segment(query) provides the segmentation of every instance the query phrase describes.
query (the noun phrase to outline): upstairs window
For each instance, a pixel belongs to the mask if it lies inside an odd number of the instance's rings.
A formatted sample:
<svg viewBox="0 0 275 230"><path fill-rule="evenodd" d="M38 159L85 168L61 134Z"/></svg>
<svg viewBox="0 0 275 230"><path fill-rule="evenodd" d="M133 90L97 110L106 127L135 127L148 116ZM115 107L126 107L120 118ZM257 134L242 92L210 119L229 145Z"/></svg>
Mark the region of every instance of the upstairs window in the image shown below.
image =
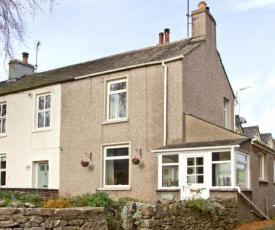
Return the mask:
<svg viewBox="0 0 275 230"><path fill-rule="evenodd" d="M50 127L51 123L51 94L45 94L41 95L38 95L36 99L37 99L36 106L36 128L40 129L42 128L46 128Z"/></svg>
<svg viewBox="0 0 275 230"><path fill-rule="evenodd" d="M0 175L1 173L0 180L0 186L5 186L6 184L6 155L0 155Z"/></svg>
<svg viewBox="0 0 275 230"><path fill-rule="evenodd" d="M0 103L0 134L5 134L6 132L6 118L7 108L7 104L5 103Z"/></svg>
<svg viewBox="0 0 275 230"><path fill-rule="evenodd" d="M229 100L225 98L224 97L223 109L224 125L225 128L229 128Z"/></svg>
<svg viewBox="0 0 275 230"><path fill-rule="evenodd" d="M115 120L124 119L127 117L127 80L125 79L120 79L122 80L108 81L107 84L107 121L111 121Z"/></svg>

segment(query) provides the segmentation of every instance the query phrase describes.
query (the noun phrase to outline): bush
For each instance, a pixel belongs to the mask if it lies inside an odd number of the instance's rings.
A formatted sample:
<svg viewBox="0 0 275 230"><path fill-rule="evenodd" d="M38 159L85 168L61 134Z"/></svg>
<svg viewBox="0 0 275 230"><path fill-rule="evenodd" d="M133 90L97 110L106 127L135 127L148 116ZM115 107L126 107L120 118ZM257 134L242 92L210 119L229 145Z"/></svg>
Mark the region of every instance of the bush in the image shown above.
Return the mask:
<svg viewBox="0 0 275 230"><path fill-rule="evenodd" d="M71 199L72 201L72 206L75 207L82 207L86 206L93 207L107 207L113 203L113 199L109 198L108 194L101 192L95 192L97 193L89 194L84 194Z"/></svg>

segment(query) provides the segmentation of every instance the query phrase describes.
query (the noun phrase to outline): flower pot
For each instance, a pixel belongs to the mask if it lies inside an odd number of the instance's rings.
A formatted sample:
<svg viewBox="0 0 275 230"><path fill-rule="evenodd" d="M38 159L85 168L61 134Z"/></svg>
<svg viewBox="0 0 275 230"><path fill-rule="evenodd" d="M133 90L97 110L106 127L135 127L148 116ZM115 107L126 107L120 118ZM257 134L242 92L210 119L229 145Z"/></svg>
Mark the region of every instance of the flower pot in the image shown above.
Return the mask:
<svg viewBox="0 0 275 230"><path fill-rule="evenodd" d="M89 164L89 162L81 162L81 164L83 167L87 167Z"/></svg>
<svg viewBox="0 0 275 230"><path fill-rule="evenodd" d="M138 159L132 159L132 163L135 165L138 165L140 162L140 160Z"/></svg>

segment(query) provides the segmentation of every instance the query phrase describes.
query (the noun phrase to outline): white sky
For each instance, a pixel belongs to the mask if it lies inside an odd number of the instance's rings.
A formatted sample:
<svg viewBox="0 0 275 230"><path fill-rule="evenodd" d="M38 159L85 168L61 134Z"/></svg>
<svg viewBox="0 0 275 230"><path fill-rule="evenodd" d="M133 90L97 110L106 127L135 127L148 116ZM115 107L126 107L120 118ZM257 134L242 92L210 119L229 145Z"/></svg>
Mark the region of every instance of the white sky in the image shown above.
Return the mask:
<svg viewBox="0 0 275 230"><path fill-rule="evenodd" d="M162 32L164 28L170 28L170 41L176 41L187 37L186 19L187 7L187 0L111 0L107 1L97 0L59 0L59 4L54 9L52 15L47 14L29 21L27 25L28 35L26 42L27 47L21 46L16 47L15 58L21 59L21 53L25 51L30 53L29 63L36 64L36 44L39 39L41 43L38 54L38 68L39 72L95 59L126 51L152 46L158 44L158 33ZM217 23L217 45L226 71L234 91L235 92L242 88L251 86L248 89L241 91L241 104L240 108L241 116L246 118L248 126L258 125L261 133L272 133L275 139L275 41L275 0L228 0L224 1L208 0L207 3ZM0 65L0 81L7 79L7 63L6 66ZM199 0L190 0L190 11L197 8ZM236 109L236 114L239 114L239 105Z"/></svg>

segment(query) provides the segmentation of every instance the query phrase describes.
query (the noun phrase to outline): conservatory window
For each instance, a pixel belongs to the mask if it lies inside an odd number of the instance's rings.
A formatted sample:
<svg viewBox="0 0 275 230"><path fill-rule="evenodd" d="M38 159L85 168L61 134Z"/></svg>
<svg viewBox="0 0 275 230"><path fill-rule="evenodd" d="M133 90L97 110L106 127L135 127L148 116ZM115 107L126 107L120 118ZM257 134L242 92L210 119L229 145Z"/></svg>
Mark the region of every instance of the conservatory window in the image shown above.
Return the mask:
<svg viewBox="0 0 275 230"><path fill-rule="evenodd" d="M162 167L162 187L178 187L178 182L179 164L179 155L162 155L161 161Z"/></svg>
<svg viewBox="0 0 275 230"><path fill-rule="evenodd" d="M212 155L212 186L231 186L231 152L229 151L227 152L213 152Z"/></svg>

